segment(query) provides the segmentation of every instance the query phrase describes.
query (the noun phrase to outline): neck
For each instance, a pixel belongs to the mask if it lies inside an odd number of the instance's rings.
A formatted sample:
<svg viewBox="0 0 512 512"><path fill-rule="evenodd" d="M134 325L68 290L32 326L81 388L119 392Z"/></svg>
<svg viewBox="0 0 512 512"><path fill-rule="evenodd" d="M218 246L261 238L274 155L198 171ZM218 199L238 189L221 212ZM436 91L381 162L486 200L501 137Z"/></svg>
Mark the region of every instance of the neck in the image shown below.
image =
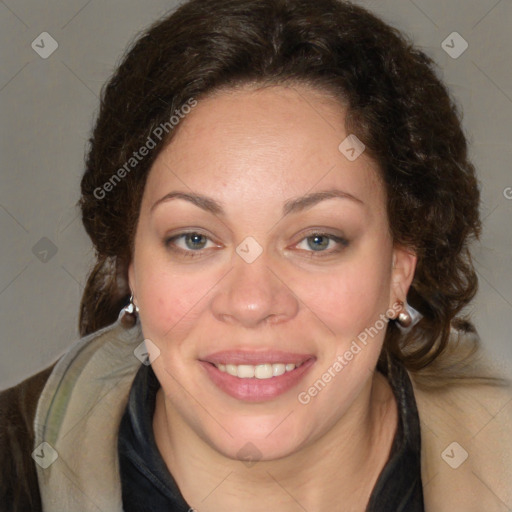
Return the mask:
<svg viewBox="0 0 512 512"><path fill-rule="evenodd" d="M250 467L237 460L230 459L217 452L184 423L160 388L157 395L153 425L157 446L186 501L200 512L214 512L230 508L249 511L267 509L277 509L284 512L295 511L302 508L312 512L318 510L339 509L342 502L344 510L364 510L376 481L388 458L396 429L398 418L397 405L389 384L383 375L376 371L348 412L326 433L313 442L290 455L277 460L259 461Z"/></svg>

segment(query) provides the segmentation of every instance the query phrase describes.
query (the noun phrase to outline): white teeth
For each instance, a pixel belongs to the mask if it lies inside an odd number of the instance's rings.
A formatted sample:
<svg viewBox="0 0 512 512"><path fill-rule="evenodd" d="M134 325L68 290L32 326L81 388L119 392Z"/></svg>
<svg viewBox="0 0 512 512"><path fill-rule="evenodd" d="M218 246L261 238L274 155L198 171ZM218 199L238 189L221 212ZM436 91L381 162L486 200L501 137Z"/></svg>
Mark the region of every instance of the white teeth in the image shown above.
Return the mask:
<svg viewBox="0 0 512 512"><path fill-rule="evenodd" d="M303 363L297 365L293 363L284 364L280 363L275 364L265 363L266 364L254 365L248 365L218 364L214 365L221 371L240 378L248 378L267 379L279 376L291 371Z"/></svg>
<svg viewBox="0 0 512 512"><path fill-rule="evenodd" d="M251 365L238 365L237 368L237 376L241 378L253 378L255 373L255 367Z"/></svg>
<svg viewBox="0 0 512 512"><path fill-rule="evenodd" d="M285 373L286 369L286 365L284 364L273 364L272 366L273 372L273 376L279 376Z"/></svg>
<svg viewBox="0 0 512 512"><path fill-rule="evenodd" d="M273 376L273 371L272 364L263 364L255 367L254 374L255 377L259 379L267 379Z"/></svg>
<svg viewBox="0 0 512 512"><path fill-rule="evenodd" d="M230 364L226 365L226 372L229 374L233 376L237 376L237 366L235 365Z"/></svg>

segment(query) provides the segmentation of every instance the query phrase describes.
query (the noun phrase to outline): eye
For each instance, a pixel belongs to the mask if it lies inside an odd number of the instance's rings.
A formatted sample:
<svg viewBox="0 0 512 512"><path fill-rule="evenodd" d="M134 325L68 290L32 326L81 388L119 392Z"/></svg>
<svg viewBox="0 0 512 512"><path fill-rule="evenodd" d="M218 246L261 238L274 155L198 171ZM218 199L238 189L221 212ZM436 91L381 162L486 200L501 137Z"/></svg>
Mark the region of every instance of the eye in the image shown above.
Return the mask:
<svg viewBox="0 0 512 512"><path fill-rule="evenodd" d="M218 247L206 236L198 232L191 231L179 234L166 239L165 240L165 246L171 250L187 257L193 257L198 256L202 251L207 249L208 240L213 247Z"/></svg>
<svg viewBox="0 0 512 512"><path fill-rule="evenodd" d="M309 257L321 257L330 255L341 252L350 243L344 238L331 233L317 232L312 232L307 236L294 246L305 252L309 253ZM210 248L220 246L213 242L205 235L196 231L190 231L181 233L165 239L164 242L165 246L173 252L185 257L191 258L200 256L205 251ZM300 247L302 243L303 247Z"/></svg>
<svg viewBox="0 0 512 512"><path fill-rule="evenodd" d="M334 234L318 232L313 232L299 242L296 247L311 253L311 257L322 256L340 252L350 244L345 238L334 235ZM305 244L305 247L300 248L300 244Z"/></svg>

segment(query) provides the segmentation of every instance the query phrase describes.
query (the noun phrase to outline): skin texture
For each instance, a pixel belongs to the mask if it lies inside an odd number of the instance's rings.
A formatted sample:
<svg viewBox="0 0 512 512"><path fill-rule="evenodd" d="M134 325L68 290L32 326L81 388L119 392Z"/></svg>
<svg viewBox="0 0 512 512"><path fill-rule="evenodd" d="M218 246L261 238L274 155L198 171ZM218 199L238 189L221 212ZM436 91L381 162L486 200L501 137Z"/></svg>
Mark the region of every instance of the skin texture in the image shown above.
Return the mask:
<svg viewBox="0 0 512 512"><path fill-rule="evenodd" d="M346 137L343 105L328 96L304 86L225 90L202 100L184 120L170 145L158 155L150 172L143 195L129 277L144 334L161 352L152 365L160 384L153 424L158 447L187 502L202 512L236 507L240 510L325 510L330 509L363 510L378 476L387 459L397 424L397 407L387 380L375 368L385 334L384 328L305 406L296 398L326 372L365 328L372 327L397 300L405 300L417 260L413 253L393 245L388 226L385 191L373 161L364 153L352 163L337 148ZM315 364L297 387L270 401L248 403L228 396L214 385L198 361L211 352L230 349L257 350L266 348L315 355ZM359 199L337 198L327 199L299 212L282 215L284 202L334 187ZM225 214L212 214L183 199L167 200L150 209L159 199L173 191L206 195L222 204ZM264 251L250 264L240 257L235 249L250 235ZM259 462L249 467L241 462L238 453L249 441L257 448ZM194 229L206 237L187 242L184 236L165 246L166 239ZM325 232L348 240L348 245L323 239L315 244L314 232ZM177 248L196 255L187 259Z"/></svg>

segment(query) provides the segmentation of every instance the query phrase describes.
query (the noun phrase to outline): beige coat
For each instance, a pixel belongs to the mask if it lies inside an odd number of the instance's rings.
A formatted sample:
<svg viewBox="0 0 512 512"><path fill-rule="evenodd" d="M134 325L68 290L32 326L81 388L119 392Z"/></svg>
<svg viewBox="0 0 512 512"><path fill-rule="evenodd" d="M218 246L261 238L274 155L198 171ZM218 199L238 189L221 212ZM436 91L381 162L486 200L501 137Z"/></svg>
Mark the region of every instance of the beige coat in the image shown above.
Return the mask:
<svg viewBox="0 0 512 512"><path fill-rule="evenodd" d="M46 469L37 464L37 473L44 512L84 512L102 510L113 512L122 512L120 481L117 454L117 429L126 405L130 386L141 363L134 355L134 349L144 340L138 323L129 330L117 322L78 341L58 362L48 380L39 400L34 423L36 452L44 466L58 456ZM426 512L506 512L512 510L512 396L510 388L487 385L455 385L442 389L426 391L420 384L411 373L421 424L422 448L422 474Z"/></svg>

